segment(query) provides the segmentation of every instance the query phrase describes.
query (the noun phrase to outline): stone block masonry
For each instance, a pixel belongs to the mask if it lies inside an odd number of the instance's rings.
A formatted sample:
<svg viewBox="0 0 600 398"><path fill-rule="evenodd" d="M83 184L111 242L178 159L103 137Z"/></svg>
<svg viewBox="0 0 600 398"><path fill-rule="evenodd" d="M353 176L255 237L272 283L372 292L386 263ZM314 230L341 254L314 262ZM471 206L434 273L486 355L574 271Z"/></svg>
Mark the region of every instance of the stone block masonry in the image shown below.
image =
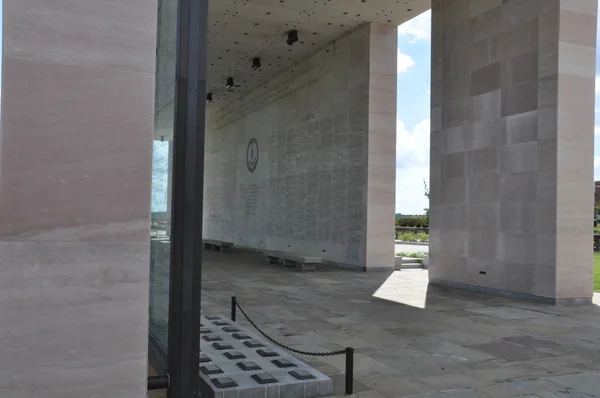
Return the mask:
<svg viewBox="0 0 600 398"><path fill-rule="evenodd" d="M209 110L206 140L204 229L206 239L222 239L234 242L237 246L263 250L289 251L306 256L318 256L329 262L362 270L382 268L393 269L394 256L393 247L395 192L396 28L392 26L367 24L302 62L265 85L222 110Z"/></svg>
<svg viewBox="0 0 600 398"><path fill-rule="evenodd" d="M552 302L590 302L592 297L593 275L591 216L593 205L594 94L597 10L598 0L489 1L477 0L433 0L432 5L431 191L430 226L430 278L437 283Z"/></svg>

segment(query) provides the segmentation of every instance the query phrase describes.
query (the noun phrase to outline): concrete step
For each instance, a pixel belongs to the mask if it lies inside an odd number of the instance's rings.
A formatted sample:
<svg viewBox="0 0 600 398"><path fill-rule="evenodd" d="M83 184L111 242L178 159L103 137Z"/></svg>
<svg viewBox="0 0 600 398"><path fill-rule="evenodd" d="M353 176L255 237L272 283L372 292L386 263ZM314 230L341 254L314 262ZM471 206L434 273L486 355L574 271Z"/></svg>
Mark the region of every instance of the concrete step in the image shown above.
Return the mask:
<svg viewBox="0 0 600 398"><path fill-rule="evenodd" d="M402 257L401 259L397 257L396 260L395 266L395 270L408 269L418 269L423 268L422 259L419 259L407 257Z"/></svg>

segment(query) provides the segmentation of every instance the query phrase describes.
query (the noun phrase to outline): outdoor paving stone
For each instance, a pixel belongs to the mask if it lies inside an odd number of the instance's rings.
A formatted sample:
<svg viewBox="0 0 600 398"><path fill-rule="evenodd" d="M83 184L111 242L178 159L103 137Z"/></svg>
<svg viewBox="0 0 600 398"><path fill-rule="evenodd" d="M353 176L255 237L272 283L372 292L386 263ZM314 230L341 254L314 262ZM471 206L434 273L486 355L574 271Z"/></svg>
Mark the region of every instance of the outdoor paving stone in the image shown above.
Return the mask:
<svg viewBox="0 0 600 398"><path fill-rule="evenodd" d="M552 382L589 395L596 397L600 396L600 374L596 372L597 373L587 373L547 377L544 379Z"/></svg>
<svg viewBox="0 0 600 398"><path fill-rule="evenodd" d="M495 357L504 359L508 361L524 361L532 359L544 357L548 355L529 347L522 346L506 341L499 341L492 343L474 346L470 347L472 348L489 354Z"/></svg>
<svg viewBox="0 0 600 398"><path fill-rule="evenodd" d="M475 313L487 315L494 318L499 318L505 320L519 320L544 317L552 316L546 313L538 311L534 311L515 307L503 306L499 307L484 308L472 309L468 310Z"/></svg>
<svg viewBox="0 0 600 398"><path fill-rule="evenodd" d="M560 344L556 343L552 341L542 339L531 336L525 335L527 336L521 336L504 338L504 340L520 345L527 347L539 349L540 348L555 348L560 347Z"/></svg>
<svg viewBox="0 0 600 398"><path fill-rule="evenodd" d="M403 397L430 392L434 389L427 385L421 383L413 378L397 376L386 376L382 377L375 377L362 381L366 384L365 389L372 389L387 397Z"/></svg>
<svg viewBox="0 0 600 398"><path fill-rule="evenodd" d="M571 389L567 389L562 391L546 392L541 392L535 395L536 398L591 398L595 396L586 394L575 391Z"/></svg>
<svg viewBox="0 0 600 398"><path fill-rule="evenodd" d="M370 390L368 391L359 392L355 394L354 393L354 397L359 398L386 398L385 396L376 391ZM348 396L344 394L345 395L336 395L331 398L347 398Z"/></svg>
<svg viewBox="0 0 600 398"><path fill-rule="evenodd" d="M381 370L383 369L387 369L389 366L378 361L372 358L365 354L354 354L354 371L356 375L366 372ZM323 357L323 361L335 367L341 371L345 371L345 355L340 355L334 356Z"/></svg>
<svg viewBox="0 0 600 398"><path fill-rule="evenodd" d="M458 374L443 374L431 376L421 377L417 378L418 381L424 384L432 387L437 390L461 389L476 385L477 381L473 378L463 374Z"/></svg>
<svg viewBox="0 0 600 398"><path fill-rule="evenodd" d="M240 332L239 328L228 326L222 328L223 330L224 331L228 333Z"/></svg>
<svg viewBox="0 0 600 398"><path fill-rule="evenodd" d="M576 387L586 388L585 382L578 382L569 387L543 378L588 373L595 367L600 371L600 308L596 306L557 307L545 304L527 303L448 288L438 288L427 284L427 271L395 272L391 274L361 273L326 267L319 268L311 277L335 280L343 289L332 288L331 284L311 282L306 276L264 266L260 254L241 252L226 259L208 252L203 262L203 278L208 282L202 296L203 309L207 312L228 314L232 291L239 297L247 297L241 303L261 328L265 327L266 332L296 348L311 346L326 351L325 347L353 346L349 339L357 339L355 363L362 370L356 374L355 386L361 384L364 388L355 389L355 397L370 398L394 398L433 393L445 398L471 394L467 387L451 389L456 382L444 380L445 375L464 374L475 381L475 389L483 397L503 398L533 395L537 398L588 398L592 395ZM306 361L315 369L333 377L336 397L344 397L344 363L342 355L339 362L306 357ZM497 390L486 390L503 383L521 383L524 379L548 381L539 385L540 391L502 389L510 395L503 395ZM395 301L403 296L393 293L411 289L406 303ZM377 366L368 360L361 366L358 354L362 354L383 365ZM463 354L475 352L488 359L476 361ZM257 359L270 363L271 358L262 358L253 351ZM371 337L393 335L383 341ZM417 381L414 377L426 379L431 385Z"/></svg>

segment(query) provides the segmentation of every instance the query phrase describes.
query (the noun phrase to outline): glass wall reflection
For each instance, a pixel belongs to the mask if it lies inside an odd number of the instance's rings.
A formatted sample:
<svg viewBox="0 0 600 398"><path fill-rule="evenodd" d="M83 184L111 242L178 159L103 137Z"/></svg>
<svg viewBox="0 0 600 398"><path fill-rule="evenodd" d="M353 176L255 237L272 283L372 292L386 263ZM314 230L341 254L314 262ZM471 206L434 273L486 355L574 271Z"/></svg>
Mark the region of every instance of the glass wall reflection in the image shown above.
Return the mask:
<svg viewBox="0 0 600 398"><path fill-rule="evenodd" d="M155 351L150 356L156 358L165 364L168 346L169 286L171 242L171 180L173 164L173 144L174 106L176 48L177 0L159 0L158 5L157 38L155 90L155 123L153 149L152 179L150 275L150 329L151 350Z"/></svg>

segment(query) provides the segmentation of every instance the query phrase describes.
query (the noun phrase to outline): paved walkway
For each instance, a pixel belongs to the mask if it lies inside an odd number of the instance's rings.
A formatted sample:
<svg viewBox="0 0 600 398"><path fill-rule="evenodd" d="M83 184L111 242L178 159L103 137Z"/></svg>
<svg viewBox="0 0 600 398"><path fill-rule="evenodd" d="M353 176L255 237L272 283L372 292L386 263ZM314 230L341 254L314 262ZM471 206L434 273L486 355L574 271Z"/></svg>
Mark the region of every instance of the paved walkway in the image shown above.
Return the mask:
<svg viewBox="0 0 600 398"><path fill-rule="evenodd" d="M202 307L207 314L228 315L231 295L236 295L241 305L273 337L298 349L313 351L329 351L352 345L355 349L355 396L364 398L409 397L431 398L436 397L600 397L600 310L598 306L558 307L510 300L437 287L427 287L427 271L418 270L389 273L361 273L329 268L310 273L303 273L264 264L259 256L235 251L229 254L205 253ZM333 378L338 396L343 397L344 358L340 357L305 358L311 365Z"/></svg>

